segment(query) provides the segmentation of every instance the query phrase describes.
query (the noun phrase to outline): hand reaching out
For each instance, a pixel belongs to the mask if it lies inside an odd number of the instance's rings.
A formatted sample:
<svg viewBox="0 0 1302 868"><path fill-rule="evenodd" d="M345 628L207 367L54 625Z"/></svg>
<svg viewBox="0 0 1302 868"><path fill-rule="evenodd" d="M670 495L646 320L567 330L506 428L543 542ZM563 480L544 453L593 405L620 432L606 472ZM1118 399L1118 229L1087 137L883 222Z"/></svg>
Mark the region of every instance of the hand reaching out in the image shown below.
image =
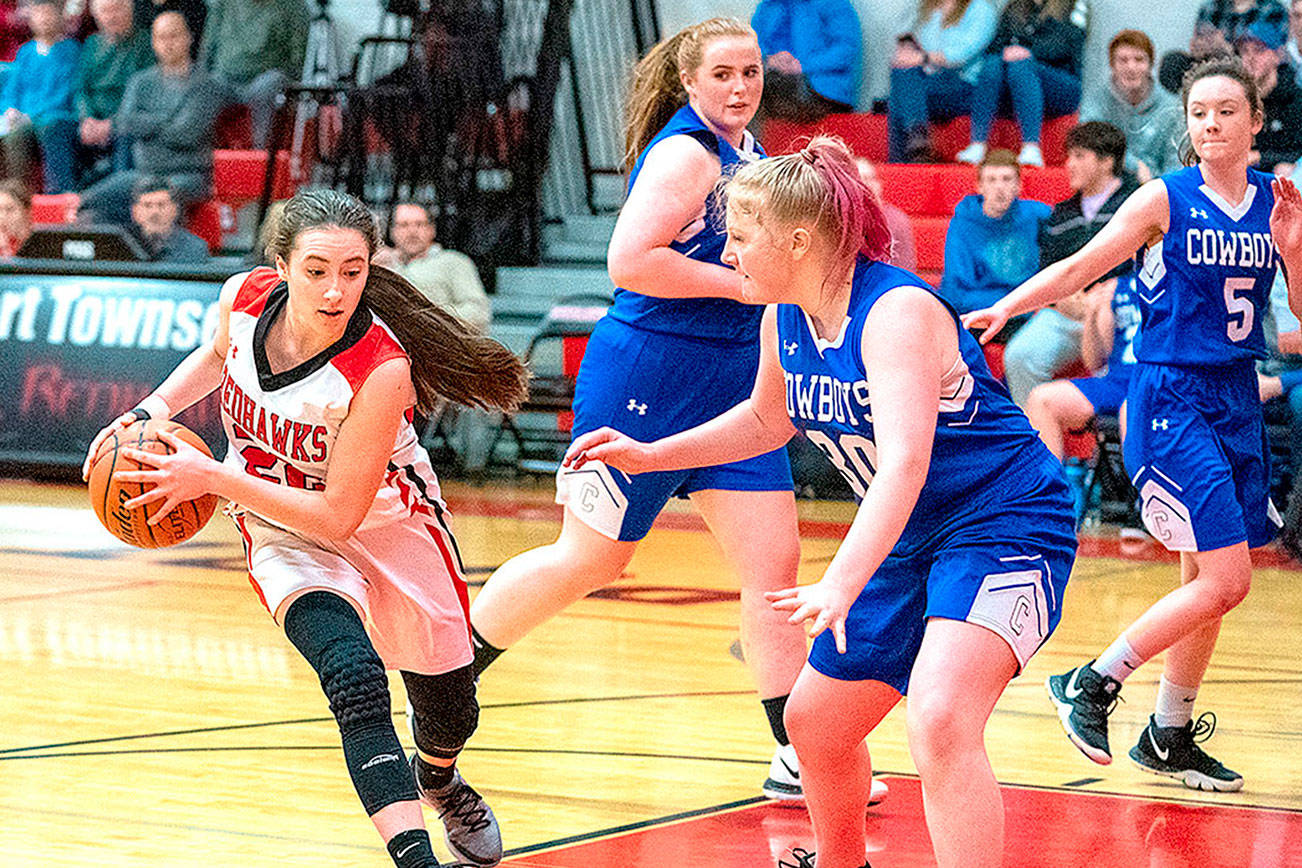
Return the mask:
<svg viewBox="0 0 1302 868"><path fill-rule="evenodd" d="M787 622L794 624L812 621L806 632L814 638L826 629L831 629L838 653L846 653L845 620L856 595L849 594L839 583L829 581L825 578L818 583L765 593L765 597L776 611L792 612Z"/></svg>
<svg viewBox="0 0 1302 868"><path fill-rule="evenodd" d="M570 446L561 462L562 467L578 467L589 461L599 461L630 474L636 474L659 469L655 464L652 445L634 439L612 428L604 427L577 437Z"/></svg>
<svg viewBox="0 0 1302 868"><path fill-rule="evenodd" d="M174 450L168 454L152 452L134 448L123 449L120 455L143 465L143 469L118 471L113 475L117 481L146 483L154 486L123 504L128 510L161 500L162 504L150 519L148 524L157 525L175 506L212 492L210 472L220 466L218 462L168 430L159 430L156 436Z"/></svg>
<svg viewBox="0 0 1302 868"><path fill-rule="evenodd" d="M1275 178L1272 182L1272 187L1275 197L1275 203L1270 216L1270 225L1274 242L1285 262L1295 267L1302 267L1302 197L1292 180L1285 178Z"/></svg>

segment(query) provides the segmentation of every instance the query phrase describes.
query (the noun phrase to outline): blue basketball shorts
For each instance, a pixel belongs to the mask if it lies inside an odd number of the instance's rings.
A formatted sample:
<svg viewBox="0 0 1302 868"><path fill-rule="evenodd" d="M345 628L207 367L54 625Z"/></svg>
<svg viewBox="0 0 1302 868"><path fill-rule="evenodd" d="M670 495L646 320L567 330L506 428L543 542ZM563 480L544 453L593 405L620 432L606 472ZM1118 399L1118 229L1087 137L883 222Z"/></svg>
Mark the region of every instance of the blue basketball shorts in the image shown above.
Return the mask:
<svg viewBox="0 0 1302 868"><path fill-rule="evenodd" d="M750 396L759 360L759 343L726 344L646 331L606 317L598 323L588 343L576 382L574 437L607 425L641 441L651 441L682 432L722 414ZM794 488L786 450L780 449L753 458L712 467L628 475L595 461L578 468L562 468L557 475L557 500L592 528L616 540L633 541L643 539L669 498L704 490L753 491L790 491Z"/></svg>
<svg viewBox="0 0 1302 868"><path fill-rule="evenodd" d="M1128 387L1132 365L1111 367L1104 375L1081 378L1073 378L1068 381L1080 391L1093 407L1096 415L1117 415L1128 394Z"/></svg>
<svg viewBox="0 0 1302 868"><path fill-rule="evenodd" d="M1126 467L1140 496L1142 517L1147 530L1170 551L1209 551L1246 541L1251 548L1273 541L1282 523L1270 497L1270 455L1253 364L1247 361L1228 365L1191 367L1136 363L1127 400L1127 432L1123 453Z"/></svg>
<svg viewBox="0 0 1302 868"><path fill-rule="evenodd" d="M816 637L809 656L810 666L828 677L850 681L877 680L907 694L910 673L922 643L928 619L939 617L983 626L1003 638L1013 652L1021 670L1052 633L1060 619L1063 597L1077 548L1071 498L1059 467L1045 467L1045 473L1022 494L993 493L967 505L920 542L901 540L863 588L846 620L846 653L839 654L830 629Z"/></svg>

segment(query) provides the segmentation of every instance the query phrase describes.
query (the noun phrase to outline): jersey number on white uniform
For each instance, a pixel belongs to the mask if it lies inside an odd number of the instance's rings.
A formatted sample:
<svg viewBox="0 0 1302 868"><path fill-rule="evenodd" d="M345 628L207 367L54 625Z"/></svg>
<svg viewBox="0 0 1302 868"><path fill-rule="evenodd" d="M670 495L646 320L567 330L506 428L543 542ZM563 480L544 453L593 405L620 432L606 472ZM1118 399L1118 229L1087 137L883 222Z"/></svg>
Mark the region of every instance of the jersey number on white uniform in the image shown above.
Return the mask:
<svg viewBox="0 0 1302 868"><path fill-rule="evenodd" d="M325 481L317 477L306 475L295 466L254 445L248 445L239 451L245 463L246 473L293 488L319 491L325 489Z"/></svg>
<svg viewBox="0 0 1302 868"><path fill-rule="evenodd" d="M1223 291L1225 304L1230 318L1227 324L1227 335L1232 342L1242 341L1251 334L1254 321L1254 309L1249 299L1241 297L1237 293L1252 291L1256 280L1249 277L1230 277L1225 280Z"/></svg>
<svg viewBox="0 0 1302 868"><path fill-rule="evenodd" d="M805 430L805 435L832 463L847 481L858 498L864 497L874 474L877 457L874 442L859 435L847 433L840 435L837 441L833 441L825 432L817 430Z"/></svg>

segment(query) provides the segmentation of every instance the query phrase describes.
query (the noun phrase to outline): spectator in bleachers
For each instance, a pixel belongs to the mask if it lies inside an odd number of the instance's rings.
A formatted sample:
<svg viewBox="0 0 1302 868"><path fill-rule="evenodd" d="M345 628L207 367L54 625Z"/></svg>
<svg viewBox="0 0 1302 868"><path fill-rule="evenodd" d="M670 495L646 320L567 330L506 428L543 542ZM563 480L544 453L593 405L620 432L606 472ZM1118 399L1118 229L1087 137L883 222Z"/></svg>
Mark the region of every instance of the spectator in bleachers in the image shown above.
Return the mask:
<svg viewBox="0 0 1302 868"><path fill-rule="evenodd" d="M157 175L165 178L183 209L211 195L213 128L222 99L220 88L190 59L190 34L183 15L168 11L155 18L152 34L158 64L136 74L129 82L113 126L120 134L131 138L134 169L114 173L83 192L81 218L126 225L129 218L132 188L142 175Z"/></svg>
<svg viewBox="0 0 1302 868"><path fill-rule="evenodd" d="M1256 81L1263 108L1263 126L1254 139L1257 167L1264 171L1288 175L1302 152L1302 91L1297 82L1294 68L1284 61L1283 43L1276 30L1258 21L1239 35L1234 44L1246 69Z"/></svg>
<svg viewBox="0 0 1302 868"><path fill-rule="evenodd" d="M435 242L436 226L427 208L415 202L404 202L395 207L389 231L395 248L378 253L375 261L401 274L431 301L453 314L481 334L487 334L491 320L491 305L473 261L464 254L444 248Z"/></svg>
<svg viewBox="0 0 1302 868"><path fill-rule="evenodd" d="M930 123L970 114L973 85L983 53L995 33L998 13L992 0L920 0L918 18L912 31L897 37L891 72L888 106L890 161L895 162L932 162L934 158L930 142Z"/></svg>
<svg viewBox="0 0 1302 868"><path fill-rule="evenodd" d="M972 99L971 143L957 155L959 161L978 165L984 156L988 137L998 110L1008 104L1021 129L1022 147L1017 159L1024 165L1043 166L1040 138L1044 118L1066 115L1076 111L1080 102L1082 58L1088 20L1087 0L1011 0L1000 14L997 30L981 62Z"/></svg>
<svg viewBox="0 0 1302 868"><path fill-rule="evenodd" d="M1285 47L1285 60L1296 70L1302 69L1302 52L1299 47L1302 43L1302 0L1292 0L1289 7L1288 38Z"/></svg>
<svg viewBox="0 0 1302 868"><path fill-rule="evenodd" d="M1123 171L1126 143L1123 131L1105 122L1092 121L1078 125L1068 132L1066 168L1073 195L1055 206L1040 232L1040 270L1078 251L1111 219L1117 209L1138 186L1133 176ZM1013 399L1024 408L1032 388L1053 379L1059 371L1080 357L1082 324L1087 312L1085 298L1090 288L1035 313L1008 342L1004 358L1006 380ZM1129 272L1129 261L1100 278L1100 282Z"/></svg>
<svg viewBox="0 0 1302 868"><path fill-rule="evenodd" d="M149 32L135 28L132 0L91 0L91 11L98 29L84 42L78 67L74 106L77 115L81 162L86 173L83 186L111 172L130 169L130 145L113 127L113 118L120 106L129 78L154 64Z"/></svg>
<svg viewBox="0 0 1302 868"><path fill-rule="evenodd" d="M892 239L892 246L890 264L915 272L917 262L915 238L912 223L907 214L886 200L882 181L875 165L866 158L857 156L856 161L860 178L877 199L883 210Z"/></svg>
<svg viewBox="0 0 1302 868"><path fill-rule="evenodd" d="M1289 14L1278 0L1206 0L1199 10L1188 51L1172 51L1163 56L1159 67L1158 80L1163 88L1175 94L1180 93L1184 75L1195 62L1212 56L1232 54L1235 40L1251 26L1259 22L1278 34L1281 45L1286 38Z"/></svg>
<svg viewBox="0 0 1302 868"><path fill-rule="evenodd" d="M31 37L24 10L20 10L18 0L0 0L0 63L12 63L19 47Z"/></svg>
<svg viewBox="0 0 1302 868"><path fill-rule="evenodd" d="M1180 99L1157 85L1153 76L1154 47L1148 36L1140 30L1126 29L1116 34L1109 44L1108 52L1111 74L1108 82L1100 82L1084 97L1080 111L1080 121L1105 121L1121 129L1126 135L1126 169L1134 173L1141 183L1182 167L1177 146L1184 134L1185 122Z"/></svg>
<svg viewBox="0 0 1302 868"><path fill-rule="evenodd" d="M185 19L192 35L192 58L196 53L201 40L208 10L204 0L133 0L135 27L151 33L153 21L162 13L168 11L180 12Z"/></svg>
<svg viewBox="0 0 1302 868"><path fill-rule="evenodd" d="M308 24L308 14L304 0L211 0L199 54L200 62L210 75L227 89L227 97L231 102L249 106L254 148L266 148L277 96L287 84L300 79L303 70Z"/></svg>
<svg viewBox="0 0 1302 868"><path fill-rule="evenodd" d="M81 46L64 36L64 24L58 0L27 0L26 9L33 38L19 48L0 95L0 138L4 159L3 176L27 181L39 160L43 168L45 191L52 193L63 192L74 188L74 146L76 127L73 111L73 84Z"/></svg>
<svg viewBox="0 0 1302 868"><path fill-rule="evenodd" d="M1136 362L1132 344L1140 323L1133 273L1119 278L1114 278L1098 283L1083 296L1084 317L1081 339L1081 355L1084 365L1093 373L1088 377L1059 379L1036 386L1030 393L1026 408L1027 416L1053 454L1061 459L1064 451L1064 439L1068 432L1084 428L1097 415L1118 415L1126 397L1131 367ZM1121 432L1124 439L1124 418Z"/></svg>
<svg viewBox="0 0 1302 868"><path fill-rule="evenodd" d="M204 263L209 257L209 248L204 240L178 225L180 210L167 179L157 176L144 176L137 181L133 189L131 211L132 222L131 231L149 255L151 261L183 263Z"/></svg>
<svg viewBox="0 0 1302 868"><path fill-rule="evenodd" d="M32 224L31 210L32 204L31 194L23 183L14 179L0 180L0 260L12 258L31 234Z"/></svg>
<svg viewBox="0 0 1302 868"><path fill-rule="evenodd" d="M1021 167L1012 151L996 148L987 153L978 169L976 194L967 196L959 202L946 233L943 274L939 292L960 314L983 308L994 303L1035 273L1040 264L1039 235L1041 225L1050 215L1051 207L1038 201L1021 199ZM1023 322L1023 318L1003 331L1010 334ZM1005 334L996 338L1002 342L1008 340Z"/></svg>
<svg viewBox="0 0 1302 868"><path fill-rule="evenodd" d="M859 17L849 0L760 0L751 19L764 58L765 78L761 107L765 117L812 121L831 113L853 111L857 98L862 55L862 37Z"/></svg>

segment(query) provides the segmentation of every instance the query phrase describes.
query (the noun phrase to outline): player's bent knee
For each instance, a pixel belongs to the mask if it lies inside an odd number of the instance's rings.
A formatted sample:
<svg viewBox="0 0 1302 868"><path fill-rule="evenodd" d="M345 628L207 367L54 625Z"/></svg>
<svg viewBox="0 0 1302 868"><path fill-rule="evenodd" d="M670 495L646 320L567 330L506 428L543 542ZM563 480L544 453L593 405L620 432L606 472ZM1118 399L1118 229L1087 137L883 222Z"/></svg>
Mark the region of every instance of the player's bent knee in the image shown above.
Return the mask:
<svg viewBox="0 0 1302 868"><path fill-rule="evenodd" d="M956 751L962 749L970 734L967 724L962 715L943 703L922 701L908 703L906 722L910 751L920 773L924 774L946 764Z"/></svg>
<svg viewBox="0 0 1302 868"><path fill-rule="evenodd" d="M455 758L478 726L479 712L473 668L468 666L447 673L429 675L407 672L402 673L413 715L413 731L417 747L423 753L432 757Z"/></svg>

